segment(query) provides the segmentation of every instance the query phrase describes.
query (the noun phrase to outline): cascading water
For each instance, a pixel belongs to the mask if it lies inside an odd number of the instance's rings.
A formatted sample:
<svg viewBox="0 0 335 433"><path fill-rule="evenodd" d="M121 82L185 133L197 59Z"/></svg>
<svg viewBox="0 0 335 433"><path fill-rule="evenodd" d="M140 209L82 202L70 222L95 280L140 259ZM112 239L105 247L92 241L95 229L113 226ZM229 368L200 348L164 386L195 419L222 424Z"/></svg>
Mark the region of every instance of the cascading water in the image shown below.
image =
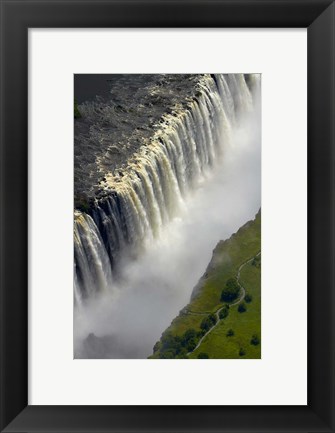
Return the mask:
<svg viewBox="0 0 335 433"><path fill-rule="evenodd" d="M162 229L172 219L179 214L190 191L196 188L197 182L207 174L224 157L225 149L230 146L232 132L243 115L253 109L252 91L257 85L257 76L245 76L241 74L224 75L220 74L210 75L201 75L195 87L195 97L188 99L186 104L176 104L169 114L164 114L158 124L154 125L151 135L128 160L126 164L109 172L106 168L106 163L98 159L97 163L104 175L99 184L99 195L90 204L85 213L76 209L74 218L75 296L76 305L102 292L113 292L113 274L117 274L118 263L124 255L135 257L153 239L159 237ZM85 113L90 108L82 105L81 110Z"/></svg>
<svg viewBox="0 0 335 433"><path fill-rule="evenodd" d="M75 252L75 278L74 293L76 302L80 302L82 296L87 297L94 295L97 286L102 291L108 291L112 281L110 261L105 249L104 245L99 232L92 218L87 214L75 212L75 230L74 234Z"/></svg>

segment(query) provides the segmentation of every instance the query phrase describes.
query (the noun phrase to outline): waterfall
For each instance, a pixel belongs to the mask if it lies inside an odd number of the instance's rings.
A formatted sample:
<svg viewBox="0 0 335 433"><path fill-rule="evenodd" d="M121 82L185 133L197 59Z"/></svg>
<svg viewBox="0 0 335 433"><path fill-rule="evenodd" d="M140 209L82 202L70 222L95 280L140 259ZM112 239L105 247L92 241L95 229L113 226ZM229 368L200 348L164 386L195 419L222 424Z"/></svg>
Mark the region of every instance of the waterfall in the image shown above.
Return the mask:
<svg viewBox="0 0 335 433"><path fill-rule="evenodd" d="M90 297L96 290L105 291L109 289L112 279L110 262L104 245L96 225L91 217L87 214L75 212L74 229L74 252L75 274L75 298L76 302L80 302L82 296Z"/></svg>
<svg viewBox="0 0 335 433"><path fill-rule="evenodd" d="M153 128L152 136L129 159L126 165L105 175L100 185L103 193L91 206L87 213L75 210L74 220L75 302L80 303L84 299L105 291L113 291L113 280L116 276L118 261L125 255L135 257L154 238L158 237L164 225L177 215L183 207L188 194L197 184L224 156L225 148L231 144L231 133L243 114L253 109L252 91L256 78L239 74L224 75L220 74L205 74L199 78L195 95L186 105L177 104L169 114L163 115L158 125Z"/></svg>

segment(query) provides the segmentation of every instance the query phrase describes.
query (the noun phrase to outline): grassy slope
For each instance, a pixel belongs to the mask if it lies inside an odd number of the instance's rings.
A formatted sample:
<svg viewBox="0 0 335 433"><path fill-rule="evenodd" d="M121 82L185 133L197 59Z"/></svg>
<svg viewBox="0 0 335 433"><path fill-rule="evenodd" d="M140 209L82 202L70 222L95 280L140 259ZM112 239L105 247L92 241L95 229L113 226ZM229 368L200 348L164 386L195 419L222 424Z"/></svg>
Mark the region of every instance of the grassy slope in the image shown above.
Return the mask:
<svg viewBox="0 0 335 433"><path fill-rule="evenodd" d="M188 358L196 358L199 353L204 352L208 353L211 358L250 358L255 359L261 357L261 349L260 344L256 346L250 344L251 337L255 334L259 337L261 336L261 277L260 269L249 263L241 270L240 281L248 293L252 295L252 302L246 305L247 311L243 313L239 313L236 306L231 307L230 312L228 317L220 321L218 325L203 341L199 348L192 353ZM225 336L229 328L234 330L234 336L229 337ZM239 352L241 348L245 351L245 356L239 356Z"/></svg>
<svg viewBox="0 0 335 433"><path fill-rule="evenodd" d="M215 312L224 305L220 301L220 295L227 280L232 277L236 277L237 272L240 265L256 255L261 250L261 213L259 212L254 220L247 223L227 240L219 242L214 250L212 259L202 279L199 291L195 297L173 321L168 329L173 335L181 336L190 328L200 331L200 323L209 312ZM226 319L221 320L217 327L204 339L200 347L188 356L195 359L200 352L207 352L210 358L240 358L239 353L240 347L244 348L246 354L241 358L260 358L260 345L254 347L250 343L250 338L254 333L260 337L261 319L261 313L260 268L255 267L251 263L244 266L241 271L240 281L253 298L252 302L247 304L247 311L243 313L237 313L237 306L231 307L229 315ZM226 333L229 328L233 329L235 333L234 337L226 337ZM159 358L159 350L151 357Z"/></svg>

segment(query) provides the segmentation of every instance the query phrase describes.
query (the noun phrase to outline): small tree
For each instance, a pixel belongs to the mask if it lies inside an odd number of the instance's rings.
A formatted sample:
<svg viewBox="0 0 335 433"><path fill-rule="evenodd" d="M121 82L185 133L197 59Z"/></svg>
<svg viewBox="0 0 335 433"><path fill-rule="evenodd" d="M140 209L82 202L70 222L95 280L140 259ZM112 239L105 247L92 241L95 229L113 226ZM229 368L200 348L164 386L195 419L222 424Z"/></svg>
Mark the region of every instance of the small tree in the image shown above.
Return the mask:
<svg viewBox="0 0 335 433"><path fill-rule="evenodd" d="M247 303L251 303L252 301L252 295L248 294L246 294L245 297L245 302Z"/></svg>
<svg viewBox="0 0 335 433"><path fill-rule="evenodd" d="M240 291L240 287L235 278L231 278L227 280L225 287L222 291L221 296L221 301L224 302L231 302L235 300L239 295Z"/></svg>
<svg viewBox="0 0 335 433"><path fill-rule="evenodd" d="M182 346L187 347L189 343L190 340L195 339L196 341L197 337L197 332L193 329L188 329L184 334L181 342Z"/></svg>
<svg viewBox="0 0 335 433"><path fill-rule="evenodd" d="M213 326L216 324L217 320L217 318L215 314L213 313L212 313L208 315L208 318L210 322L211 322Z"/></svg>
<svg viewBox="0 0 335 433"><path fill-rule="evenodd" d="M181 337L173 335L171 331L169 331L162 334L161 341L160 353L163 353L168 352L169 354L174 353L175 356L177 354L182 350Z"/></svg>
<svg viewBox="0 0 335 433"><path fill-rule="evenodd" d="M197 342L195 338L191 338L188 342L186 346L186 348L188 352L192 352L195 348L197 346Z"/></svg>
<svg viewBox="0 0 335 433"><path fill-rule="evenodd" d="M229 313L229 305L226 305L220 310L219 315L220 320L221 320L227 317Z"/></svg>
<svg viewBox="0 0 335 433"><path fill-rule="evenodd" d="M239 356L244 356L246 353L246 351L242 348L240 348L239 352Z"/></svg>
<svg viewBox="0 0 335 433"><path fill-rule="evenodd" d="M246 305L242 302L243 303L239 304L238 308L238 312L241 313L243 313L247 311Z"/></svg>
<svg viewBox="0 0 335 433"><path fill-rule="evenodd" d="M259 344L260 342L260 341L259 337L255 334L254 334L251 339L250 341L250 345L251 344L255 346Z"/></svg>
<svg viewBox="0 0 335 433"><path fill-rule="evenodd" d="M201 330L197 332L197 340L198 340L204 335L204 331L202 330Z"/></svg>
<svg viewBox="0 0 335 433"><path fill-rule="evenodd" d="M202 352L198 354L197 358L200 359L209 359L209 355L207 353L203 352Z"/></svg>
<svg viewBox="0 0 335 433"><path fill-rule="evenodd" d="M234 336L234 330L233 329L229 329L226 334L227 338L228 337Z"/></svg>
<svg viewBox="0 0 335 433"><path fill-rule="evenodd" d="M212 313L202 320L200 327L205 333L215 325L217 321L216 315Z"/></svg>

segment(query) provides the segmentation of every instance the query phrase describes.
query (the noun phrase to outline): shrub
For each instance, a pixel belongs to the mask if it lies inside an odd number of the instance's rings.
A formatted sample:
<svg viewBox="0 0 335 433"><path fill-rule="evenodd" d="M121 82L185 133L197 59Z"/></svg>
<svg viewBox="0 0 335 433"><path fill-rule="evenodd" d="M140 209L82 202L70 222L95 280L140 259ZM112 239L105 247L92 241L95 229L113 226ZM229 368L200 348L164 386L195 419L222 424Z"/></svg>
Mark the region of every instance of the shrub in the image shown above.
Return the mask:
<svg viewBox="0 0 335 433"><path fill-rule="evenodd" d="M255 346L259 344L260 342L260 340L258 336L254 334L251 339L250 341L250 345L251 344Z"/></svg>
<svg viewBox="0 0 335 433"><path fill-rule="evenodd" d="M209 359L209 355L207 353L203 352L202 352L198 354L197 358L200 359Z"/></svg>
<svg viewBox="0 0 335 433"><path fill-rule="evenodd" d="M182 346L181 342L182 340L179 336L175 336L170 332L169 332L162 334L160 351L161 355L165 353L169 358L173 357L173 358L177 355L182 351Z"/></svg>
<svg viewBox="0 0 335 433"><path fill-rule="evenodd" d="M247 311L246 305L242 302L243 303L239 304L238 308L238 312L241 313L243 313Z"/></svg>
<svg viewBox="0 0 335 433"><path fill-rule="evenodd" d="M197 345L197 340L194 338L193 338L189 340L186 346L186 348L188 352L192 352L195 348Z"/></svg>
<svg viewBox="0 0 335 433"><path fill-rule="evenodd" d="M160 353L159 358L162 359L174 359L175 357L175 352L171 350L170 350Z"/></svg>
<svg viewBox="0 0 335 433"><path fill-rule="evenodd" d="M225 287L222 291L221 296L221 301L224 302L231 302L235 300L239 295L240 291L240 287L235 278L230 278L226 283Z"/></svg>
<svg viewBox="0 0 335 433"><path fill-rule="evenodd" d="M176 357L176 359L188 359L187 353L188 353L186 349L184 347Z"/></svg>
<svg viewBox="0 0 335 433"><path fill-rule="evenodd" d="M159 341L157 341L154 346L153 348L153 352L155 352L159 350L160 350L161 346L161 342Z"/></svg>
<svg viewBox="0 0 335 433"><path fill-rule="evenodd" d="M219 315L220 320L221 320L227 317L229 313L229 305L226 305L220 310Z"/></svg>
<svg viewBox="0 0 335 433"><path fill-rule="evenodd" d="M239 352L239 356L244 356L246 353L246 351L242 348L240 348Z"/></svg>
<svg viewBox="0 0 335 433"><path fill-rule="evenodd" d="M252 301L252 295L248 294L246 294L245 297L245 302L247 303L251 303Z"/></svg>
<svg viewBox="0 0 335 433"><path fill-rule="evenodd" d="M204 331L202 330L201 330L197 332L197 337L198 341L204 334Z"/></svg>
<svg viewBox="0 0 335 433"><path fill-rule="evenodd" d="M184 334L182 338L182 345L185 346L187 345L188 341L192 339L197 337L197 332L193 329L188 329Z"/></svg>
<svg viewBox="0 0 335 433"><path fill-rule="evenodd" d="M190 352L194 350L197 344L200 337L199 336L198 332L193 329L189 329L184 333L182 338L181 339L181 345L185 348L187 352Z"/></svg>
<svg viewBox="0 0 335 433"><path fill-rule="evenodd" d="M182 337L173 335L171 331L166 332L162 334L161 340L156 343L154 347L154 353L159 350L159 358L187 358L187 353L193 351L197 345L202 333L197 331L193 329L189 329L184 333Z"/></svg>
<svg viewBox="0 0 335 433"><path fill-rule="evenodd" d="M175 339L172 333L170 332L166 332L165 334L164 332L161 338L161 350L167 350L174 346L175 344Z"/></svg>
<svg viewBox="0 0 335 433"><path fill-rule="evenodd" d="M227 338L228 337L234 336L234 330L233 329L229 329L226 334Z"/></svg>
<svg viewBox="0 0 335 433"><path fill-rule="evenodd" d="M212 313L202 320L200 327L205 333L215 325L217 321L216 315Z"/></svg>

